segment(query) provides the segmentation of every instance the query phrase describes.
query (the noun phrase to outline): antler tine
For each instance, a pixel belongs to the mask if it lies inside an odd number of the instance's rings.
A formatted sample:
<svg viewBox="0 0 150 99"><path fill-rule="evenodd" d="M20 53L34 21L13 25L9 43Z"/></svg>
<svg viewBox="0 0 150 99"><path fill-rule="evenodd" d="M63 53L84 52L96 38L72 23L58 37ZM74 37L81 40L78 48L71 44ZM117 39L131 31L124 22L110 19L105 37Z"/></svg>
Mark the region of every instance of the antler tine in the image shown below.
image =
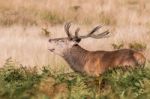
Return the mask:
<svg viewBox="0 0 150 99"><path fill-rule="evenodd" d="M107 30L99 34L95 35L91 35L90 37L97 39L102 38L109 37L108 34L111 33Z"/></svg>
<svg viewBox="0 0 150 99"><path fill-rule="evenodd" d="M75 36L73 37L71 33L69 31L71 25L70 21L69 23L66 23L64 27L65 31L68 36L69 37L59 38L49 39L49 41L57 40L56 41L58 40L67 39L69 38L69 40L73 40L78 42L82 39L88 38L89 37L97 39L109 37L108 34L111 33L107 30L99 34L92 34L95 32L100 28L102 27L100 26L98 26L93 29L88 35L80 36L78 34L80 30L79 26L75 31Z"/></svg>
<svg viewBox="0 0 150 99"><path fill-rule="evenodd" d="M94 28L89 34L84 36L80 36L81 39L88 38L89 37L97 39L108 37L109 37L108 34L111 33L107 30L99 34L92 34L95 32L100 28L102 27L100 26L98 26Z"/></svg>
<svg viewBox="0 0 150 99"><path fill-rule="evenodd" d="M75 31L75 37L78 38L78 34L80 30L79 26Z"/></svg>
<svg viewBox="0 0 150 99"><path fill-rule="evenodd" d="M87 36L90 36L95 32L103 26L98 25L100 26L96 26Z"/></svg>
<svg viewBox="0 0 150 99"><path fill-rule="evenodd" d="M68 23L66 23L64 27L65 31L69 38L70 39L72 39L72 36L69 31L71 24L69 21Z"/></svg>

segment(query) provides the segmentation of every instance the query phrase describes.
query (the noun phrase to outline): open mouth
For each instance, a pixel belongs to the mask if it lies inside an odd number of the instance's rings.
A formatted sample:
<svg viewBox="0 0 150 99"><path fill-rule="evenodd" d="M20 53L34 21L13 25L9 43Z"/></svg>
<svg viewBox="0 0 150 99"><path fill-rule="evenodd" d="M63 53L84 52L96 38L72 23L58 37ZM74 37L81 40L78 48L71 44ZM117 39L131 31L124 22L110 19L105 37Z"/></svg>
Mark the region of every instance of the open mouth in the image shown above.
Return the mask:
<svg viewBox="0 0 150 99"><path fill-rule="evenodd" d="M47 49L52 52L56 49Z"/></svg>

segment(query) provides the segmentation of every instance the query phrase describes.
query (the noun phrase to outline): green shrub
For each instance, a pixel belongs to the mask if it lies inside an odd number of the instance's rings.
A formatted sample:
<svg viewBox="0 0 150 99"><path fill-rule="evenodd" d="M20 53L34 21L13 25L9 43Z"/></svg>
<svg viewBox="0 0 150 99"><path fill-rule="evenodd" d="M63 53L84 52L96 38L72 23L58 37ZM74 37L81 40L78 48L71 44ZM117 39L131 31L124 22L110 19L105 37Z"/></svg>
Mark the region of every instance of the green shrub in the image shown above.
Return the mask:
<svg viewBox="0 0 150 99"><path fill-rule="evenodd" d="M143 44L135 42L134 43L130 43L129 45L129 49L130 48L137 51L144 51L146 48L146 44Z"/></svg>
<svg viewBox="0 0 150 99"><path fill-rule="evenodd" d="M117 48L117 50L123 48L124 46L124 44L122 43L118 44L114 44L113 42L112 46L114 50L115 49L116 50Z"/></svg>
<svg viewBox="0 0 150 99"><path fill-rule="evenodd" d="M119 68L117 69L111 69L109 70L99 77L90 77L86 75L83 75L75 73L59 74L54 76L53 74L52 74L56 82L56 84L66 83L68 87L69 92L67 96L64 98L75 99L84 99L88 98L92 99L111 98L117 99L115 98L118 97L118 99L123 99L121 98L129 99L127 98L133 99L141 97L145 97L145 99L149 99L150 95L149 97L150 88L148 87L150 83L148 82L150 79L150 70L148 69L136 69L134 70L130 69L126 71L123 70ZM103 86L103 82L105 82L104 84ZM147 84L144 83L146 82ZM144 95L146 96L143 96Z"/></svg>
<svg viewBox="0 0 150 99"><path fill-rule="evenodd" d="M0 69L0 97L6 99L14 99L27 98L29 99L29 97L32 98L30 97L36 96L36 91L37 93L36 88L37 90L36 86L40 81L41 77L42 76L38 74L38 73L33 70L35 69L31 70L27 69L29 68L22 67L20 64L20 67L19 67L13 63L11 58L9 58L6 62L3 68Z"/></svg>
<svg viewBox="0 0 150 99"><path fill-rule="evenodd" d="M124 70L120 68L112 69L111 68L103 74L98 77L91 77L85 74L81 74L73 72L67 73L57 73L48 66L44 66L42 70L38 72L37 68L31 68L23 67L22 65L18 65L11 59L13 58L8 58L3 68L0 69L0 98L3 99L47 99L51 98L60 99L110 99L149 99L150 97L150 69L147 68L143 69L132 69Z"/></svg>

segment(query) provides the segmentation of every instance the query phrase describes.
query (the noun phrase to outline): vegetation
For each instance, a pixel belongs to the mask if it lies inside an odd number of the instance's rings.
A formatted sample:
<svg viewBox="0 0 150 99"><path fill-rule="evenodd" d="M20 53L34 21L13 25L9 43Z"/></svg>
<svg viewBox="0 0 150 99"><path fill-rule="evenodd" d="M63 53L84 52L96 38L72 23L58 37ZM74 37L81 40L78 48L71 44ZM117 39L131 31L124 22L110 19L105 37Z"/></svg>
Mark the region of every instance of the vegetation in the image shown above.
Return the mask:
<svg viewBox="0 0 150 99"><path fill-rule="evenodd" d="M143 51L148 61L150 58L150 40L149 36L150 34L149 30L150 26L150 12L150 5L150 0L95 0L93 3L93 0L73 0L75 1L67 0L63 0L63 2L59 0L0 0L0 46L1 50L0 59L0 99L62 99L132 99L150 99L150 68L131 70L133 69L129 69L128 71L120 69L111 69L99 77L90 77L86 75L80 74L74 72L70 72L69 67L62 68L63 71L59 71L60 66L66 66L65 62L60 58L48 52L48 41L47 37L65 37L64 33L63 24L67 21L72 21L81 27L81 33L85 33L91 29L94 25L99 24L105 27L110 30L111 34L115 34L109 38L95 41L90 39L84 42L83 47L89 50L98 50L96 49L106 50L121 49L126 47L126 45L134 50ZM20 65L16 64L17 62L12 61L11 58L7 59L9 57L14 57L18 62L24 65ZM43 66L40 70L35 67L36 64L38 67ZM48 67L47 64L52 64ZM50 29L50 32L46 31ZM116 43L118 42L124 42L122 43ZM33 67L27 67L32 65ZM147 68L149 65L147 63Z"/></svg>
<svg viewBox="0 0 150 99"><path fill-rule="evenodd" d="M0 98L3 99L52 99L50 98L59 99L130 99L149 99L150 97L150 69L146 68L147 69L137 69L133 70L129 68L128 70L123 70L120 68L114 69L110 69L102 75L99 77L90 77L84 74L79 74L74 72L66 73L56 72L53 70L48 67L50 66L45 66L39 71L35 68L28 68L24 67L21 65L17 66L11 59L8 59L5 64L3 68L0 69Z"/></svg>
<svg viewBox="0 0 150 99"><path fill-rule="evenodd" d="M124 45L123 43L118 44L114 44L114 42L112 45L113 49L121 49L125 46Z"/></svg>
<svg viewBox="0 0 150 99"><path fill-rule="evenodd" d="M28 66L28 65L33 66L37 65L40 66L51 64L51 66L55 68L59 64L64 66L64 60L63 63L61 59L48 52L48 38L66 37L66 34L64 32L64 23L70 21L71 21L73 26L71 29L72 32L77 27L81 28L79 35L84 35L90 31L94 27L97 25L101 25L103 27L98 31L100 32L104 30L110 30L110 37L105 39L98 40L92 39L82 40L81 45L88 50L114 50L125 48L131 48L135 50L142 50L148 60L150 60L150 43L150 30L149 32L150 26L150 17L149 19L150 13L150 8L149 3L150 5L150 0L94 0L96 1L90 0L63 0L63 2L59 0L0 0L0 46L1 50L0 65L2 66L7 58L11 57L15 58L18 62ZM138 44L138 45L133 43L136 42L142 44L142 46Z"/></svg>
<svg viewBox="0 0 150 99"><path fill-rule="evenodd" d="M132 50L133 49L137 51L142 51L146 50L146 44L143 44L135 42L134 43L130 43L129 46Z"/></svg>
<svg viewBox="0 0 150 99"><path fill-rule="evenodd" d="M15 24L24 25L37 25L48 23L52 25L55 24L61 24L69 20L84 24L88 24L96 23L97 25L97 22L103 24L112 26L121 25L129 25L127 24L141 25L148 26L149 22L149 13L147 13L150 9L149 4L149 0L138 0L140 1L134 0L127 0L123 1L119 0L111 0L107 1L101 0L96 0L94 3L93 0L88 0L80 2L81 1L72 1L64 0L64 2L60 2L60 0L45 0L39 1L33 0L27 1L19 0L21 1L15 0L1 0L0 3L0 13L1 11L0 18L0 26L10 26ZM146 17L147 21L144 21ZM88 13L91 12L93 13Z"/></svg>

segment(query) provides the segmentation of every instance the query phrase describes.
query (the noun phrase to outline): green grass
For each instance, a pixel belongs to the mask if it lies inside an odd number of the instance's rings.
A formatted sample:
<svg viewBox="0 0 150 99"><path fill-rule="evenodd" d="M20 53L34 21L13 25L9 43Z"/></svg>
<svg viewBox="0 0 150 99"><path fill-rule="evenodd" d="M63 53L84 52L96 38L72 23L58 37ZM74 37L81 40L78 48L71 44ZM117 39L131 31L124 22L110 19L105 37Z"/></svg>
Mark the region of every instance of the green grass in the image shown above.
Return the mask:
<svg viewBox="0 0 150 99"><path fill-rule="evenodd" d="M0 99L54 99L149 99L150 97L150 69L147 68L143 69L139 69L131 70L133 69L123 70L119 68L117 69L110 69L102 75L99 77L90 77L84 74L74 73L76 72L68 73L55 72L55 70L50 69L50 66L44 66L40 71L36 68L28 68L24 67L21 65L16 65L12 60L8 59L5 64L0 70Z"/></svg>

